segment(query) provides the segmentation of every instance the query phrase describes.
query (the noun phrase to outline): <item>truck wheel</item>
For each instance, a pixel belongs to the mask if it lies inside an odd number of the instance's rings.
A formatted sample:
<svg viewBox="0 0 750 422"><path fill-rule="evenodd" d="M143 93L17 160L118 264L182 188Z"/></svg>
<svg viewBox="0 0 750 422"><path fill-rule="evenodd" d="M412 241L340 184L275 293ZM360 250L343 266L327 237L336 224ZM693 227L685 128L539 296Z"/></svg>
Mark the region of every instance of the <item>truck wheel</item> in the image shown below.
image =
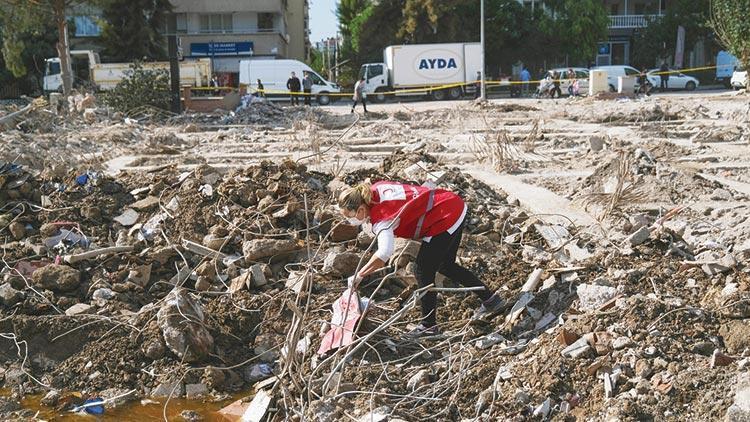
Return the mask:
<svg viewBox="0 0 750 422"><path fill-rule="evenodd" d="M617 91L617 90L614 85L609 85L610 91L611 92L613 93Z"/></svg>
<svg viewBox="0 0 750 422"><path fill-rule="evenodd" d="M328 96L328 92L322 92L317 95L317 101L319 105L324 106L330 104L331 100L329 94Z"/></svg>
<svg viewBox="0 0 750 422"><path fill-rule="evenodd" d="M453 87L448 90L448 98L451 100L456 100L462 97L462 91L460 87Z"/></svg>
<svg viewBox="0 0 750 422"><path fill-rule="evenodd" d="M434 90L436 91L432 91L432 96L433 100L440 101L445 100L447 96L445 90Z"/></svg>
<svg viewBox="0 0 750 422"><path fill-rule="evenodd" d="M384 103L386 100L386 94L385 96L386 89L381 87L376 89L374 94L371 100L375 103Z"/></svg>

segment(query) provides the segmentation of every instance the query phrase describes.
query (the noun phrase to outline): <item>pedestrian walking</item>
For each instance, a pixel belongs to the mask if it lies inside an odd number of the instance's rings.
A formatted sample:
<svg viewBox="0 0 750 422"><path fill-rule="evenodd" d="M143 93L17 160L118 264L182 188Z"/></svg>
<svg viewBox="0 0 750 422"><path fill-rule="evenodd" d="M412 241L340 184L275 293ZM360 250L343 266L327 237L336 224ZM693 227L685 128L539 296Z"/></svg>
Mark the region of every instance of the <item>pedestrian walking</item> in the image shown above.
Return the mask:
<svg viewBox="0 0 750 422"><path fill-rule="evenodd" d="M310 107L311 103L311 95L313 82L309 71L304 71L304 76L302 82L303 89L304 93L304 104Z"/></svg>
<svg viewBox="0 0 750 422"><path fill-rule="evenodd" d="M366 104L365 80L363 75L355 85L353 96L353 103L351 113L354 113L356 105L361 102L363 108L365 113L367 113Z"/></svg>
<svg viewBox="0 0 750 422"><path fill-rule="evenodd" d="M257 83L256 94L257 97L264 98L265 96L264 87L260 79L257 79Z"/></svg>
<svg viewBox="0 0 750 422"><path fill-rule="evenodd" d="M522 94L523 96L527 96L529 92L529 87L531 76L531 75L526 66L525 65L520 73L520 79L522 83Z"/></svg>
<svg viewBox="0 0 750 422"><path fill-rule="evenodd" d="M286 86L290 93L290 105L299 105L299 94L301 90L301 83L299 79L296 75L295 72L291 72L291 75L287 82Z"/></svg>
<svg viewBox="0 0 750 422"><path fill-rule="evenodd" d="M218 89L219 83L218 79L216 75L212 75L211 81L210 82L210 86ZM214 96L219 95L219 90L215 89L212 92Z"/></svg>
<svg viewBox="0 0 750 422"><path fill-rule="evenodd" d="M480 97L481 96L482 76L481 72L477 71L476 77L475 88L474 99L476 99Z"/></svg>
<svg viewBox="0 0 750 422"><path fill-rule="evenodd" d="M450 191L389 181L380 181L373 184L365 183L349 188L342 192L337 201L342 214L353 225L363 225L368 219L377 238L378 249L365 265L349 279L350 287L356 288L363 278L384 267L394 252L394 237L421 240L421 246L416 258L414 274L421 288L434 284L437 271L463 286L479 288L473 291L483 302L473 315L474 320L485 320L504 310L504 301L490 290L476 275L456 262L457 255L466 221L470 220L468 206L458 195ZM437 319L437 292L429 291L421 299L422 322L406 336L414 337L438 334Z"/></svg>
<svg viewBox="0 0 750 422"><path fill-rule="evenodd" d="M665 61L663 61L661 66L659 70L660 74L660 91L663 92L667 90L668 88L669 73L669 68Z"/></svg>
<svg viewBox="0 0 750 422"><path fill-rule="evenodd" d="M555 91L557 94L557 98L561 97L562 93L560 87L560 78L561 76L559 72L555 71L554 71L552 75L552 79L553 85L550 95L551 98L555 98Z"/></svg>

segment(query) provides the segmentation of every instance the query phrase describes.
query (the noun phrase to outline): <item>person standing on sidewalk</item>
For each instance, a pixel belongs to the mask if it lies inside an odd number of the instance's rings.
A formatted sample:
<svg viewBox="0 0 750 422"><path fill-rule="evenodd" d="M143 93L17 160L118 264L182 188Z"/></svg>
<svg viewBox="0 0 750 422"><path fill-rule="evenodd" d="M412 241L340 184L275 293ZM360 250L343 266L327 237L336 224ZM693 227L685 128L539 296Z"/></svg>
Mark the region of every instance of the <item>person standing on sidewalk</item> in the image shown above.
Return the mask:
<svg viewBox="0 0 750 422"><path fill-rule="evenodd" d="M257 96L261 98L264 98L265 96L264 86L263 85L261 79L257 79L257 81L256 96Z"/></svg>
<svg viewBox="0 0 750 422"><path fill-rule="evenodd" d="M311 103L311 95L313 82L309 71L304 71L304 76L302 81L302 85L304 93L304 104L310 107Z"/></svg>
<svg viewBox="0 0 750 422"><path fill-rule="evenodd" d="M554 71L552 75L553 88L552 89L550 94L550 98L555 98L555 91L557 94L557 98L560 98L562 94L560 86L561 80L560 82L561 75L558 71Z"/></svg>
<svg viewBox="0 0 750 422"><path fill-rule="evenodd" d="M660 74L660 90L661 92L665 92L668 88L669 73L669 68L665 61L663 61L661 66L659 70Z"/></svg>
<svg viewBox="0 0 750 422"><path fill-rule="evenodd" d="M380 181L374 184L364 183L344 190L340 195L337 202L343 216L353 225L362 225L368 219L377 238L378 249L365 265L349 279L350 287L356 289L363 278L384 267L394 252L394 237L421 240L421 246L416 258L415 275L421 289L434 284L437 271L463 286L477 288L473 291L482 301L480 307L475 311L472 320L487 320L504 309L505 304L502 298L493 293L476 275L456 262L457 255L465 225L469 219L467 205L458 195L450 191L389 181ZM438 334L437 319L437 292L428 290L421 300L422 323L406 335L409 337L418 337Z"/></svg>
<svg viewBox="0 0 750 422"><path fill-rule="evenodd" d="M353 103L351 113L354 113L356 105L361 102L365 114L367 113L366 104L365 83L365 79L363 75L359 80L354 87L353 99Z"/></svg>
<svg viewBox="0 0 750 422"><path fill-rule="evenodd" d="M299 105L299 93L301 90L301 84L299 79L296 75L295 72L291 72L291 75L286 84L287 88L290 92L290 105Z"/></svg>
<svg viewBox="0 0 750 422"><path fill-rule="evenodd" d="M522 96L528 96L529 90L529 85L531 77L531 75L526 66L525 65L519 75L522 83Z"/></svg>

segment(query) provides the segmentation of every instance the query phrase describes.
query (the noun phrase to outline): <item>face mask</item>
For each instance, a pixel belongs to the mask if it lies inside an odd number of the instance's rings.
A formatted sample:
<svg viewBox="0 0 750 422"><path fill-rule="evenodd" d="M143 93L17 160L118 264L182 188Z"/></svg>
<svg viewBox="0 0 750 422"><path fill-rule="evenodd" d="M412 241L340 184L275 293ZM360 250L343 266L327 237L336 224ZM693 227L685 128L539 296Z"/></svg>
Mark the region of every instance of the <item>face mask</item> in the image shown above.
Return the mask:
<svg viewBox="0 0 750 422"><path fill-rule="evenodd" d="M350 225L357 226L364 224L365 220L361 220L355 217L348 217L347 220Z"/></svg>

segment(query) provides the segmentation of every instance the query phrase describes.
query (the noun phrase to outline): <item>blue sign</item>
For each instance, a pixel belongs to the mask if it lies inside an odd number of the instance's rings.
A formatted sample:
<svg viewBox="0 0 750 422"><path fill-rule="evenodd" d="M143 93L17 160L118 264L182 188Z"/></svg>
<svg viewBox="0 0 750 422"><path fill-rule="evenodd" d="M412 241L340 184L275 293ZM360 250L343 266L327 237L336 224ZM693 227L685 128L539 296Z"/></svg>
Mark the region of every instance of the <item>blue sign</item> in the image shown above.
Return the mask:
<svg viewBox="0 0 750 422"><path fill-rule="evenodd" d="M191 56L206 56L229 55L248 55L252 53L253 47L253 42L213 42L209 43L191 43Z"/></svg>

